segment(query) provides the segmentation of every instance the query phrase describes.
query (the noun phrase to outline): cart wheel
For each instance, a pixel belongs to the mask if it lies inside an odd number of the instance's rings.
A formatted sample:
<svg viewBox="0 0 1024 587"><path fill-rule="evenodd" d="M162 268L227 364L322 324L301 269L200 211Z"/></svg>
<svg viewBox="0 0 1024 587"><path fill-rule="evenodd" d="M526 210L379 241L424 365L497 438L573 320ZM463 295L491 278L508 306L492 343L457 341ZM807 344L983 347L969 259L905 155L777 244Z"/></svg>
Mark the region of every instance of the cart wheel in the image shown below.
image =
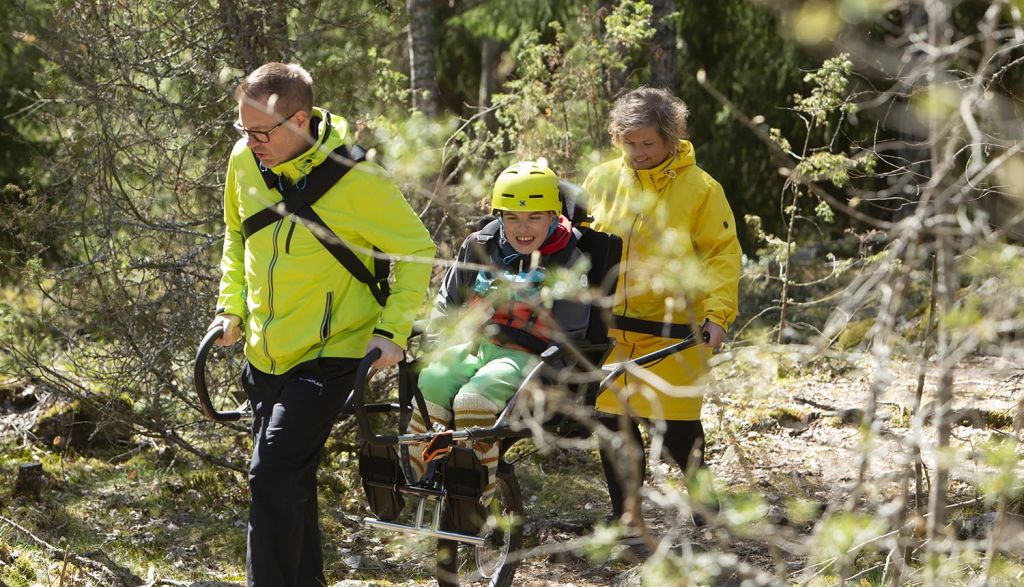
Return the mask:
<svg viewBox="0 0 1024 587"><path fill-rule="evenodd" d="M521 491L512 467L502 463L496 475L496 490L494 498L489 506L490 514L482 532L486 539L485 546L475 547L448 540L439 540L437 546L437 579L440 587L456 587L460 585L483 584L492 587L510 587L519 561L510 559L521 548L523 507Z"/></svg>

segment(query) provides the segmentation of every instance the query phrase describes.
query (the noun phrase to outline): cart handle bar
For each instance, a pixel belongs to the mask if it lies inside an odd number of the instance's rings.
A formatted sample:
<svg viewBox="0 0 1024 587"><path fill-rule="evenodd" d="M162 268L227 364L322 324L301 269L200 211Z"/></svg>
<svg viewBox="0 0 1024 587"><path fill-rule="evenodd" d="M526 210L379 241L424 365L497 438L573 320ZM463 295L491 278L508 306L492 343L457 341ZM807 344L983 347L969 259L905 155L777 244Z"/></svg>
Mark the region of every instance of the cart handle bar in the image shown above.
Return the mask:
<svg viewBox="0 0 1024 587"><path fill-rule="evenodd" d="M357 368L353 382L353 389L350 397L351 409L356 419L360 434L365 441L378 446L397 445L398 434L382 435L376 434L371 423L364 397L368 381L375 372L372 365L382 356L382 351L376 348L369 351L364 357ZM346 405L346 409L350 406Z"/></svg>
<svg viewBox="0 0 1024 587"><path fill-rule="evenodd" d="M238 409L233 411L221 412L216 410L211 401L206 381L206 363L208 354L217 339L221 337L224 332L223 328L218 326L213 328L206 333L196 353L193 378L195 388L200 402L200 406L205 416L212 420L219 422L231 422L239 420L251 414L248 410Z"/></svg>
<svg viewBox="0 0 1024 587"><path fill-rule="evenodd" d="M676 353L689 349L697 344L697 339L692 335L674 344L635 359L615 364L606 377L602 381L600 385L599 390L603 391L629 368L634 367L641 367L655 362Z"/></svg>

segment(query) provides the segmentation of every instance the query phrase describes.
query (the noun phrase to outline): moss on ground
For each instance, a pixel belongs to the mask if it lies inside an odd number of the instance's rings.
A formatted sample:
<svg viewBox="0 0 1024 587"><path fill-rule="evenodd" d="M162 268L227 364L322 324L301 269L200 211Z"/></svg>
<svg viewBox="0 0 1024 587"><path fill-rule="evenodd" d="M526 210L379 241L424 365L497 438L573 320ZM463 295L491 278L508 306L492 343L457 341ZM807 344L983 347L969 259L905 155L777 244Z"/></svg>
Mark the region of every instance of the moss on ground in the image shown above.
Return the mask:
<svg viewBox="0 0 1024 587"><path fill-rule="evenodd" d="M72 553L101 552L137 576L145 576L150 564L159 569L176 570L198 580L211 580L240 575L239 561L244 560L244 513L248 499L242 476L225 469L211 469L189 455L179 454L169 466L156 451L143 451L116 465L104 459L72 452L52 453L14 446L3 449L2 469L9 471L24 459L34 457L44 464L45 484L39 496L13 495L5 503L5 516L26 528L41 540ZM0 566L0 580L16 585L25 580L58 584L62 566L42 563L61 556L47 552L39 543L8 526L6 540L18 544L19 557L31 562ZM28 579L25 563L35 568L35 579Z"/></svg>

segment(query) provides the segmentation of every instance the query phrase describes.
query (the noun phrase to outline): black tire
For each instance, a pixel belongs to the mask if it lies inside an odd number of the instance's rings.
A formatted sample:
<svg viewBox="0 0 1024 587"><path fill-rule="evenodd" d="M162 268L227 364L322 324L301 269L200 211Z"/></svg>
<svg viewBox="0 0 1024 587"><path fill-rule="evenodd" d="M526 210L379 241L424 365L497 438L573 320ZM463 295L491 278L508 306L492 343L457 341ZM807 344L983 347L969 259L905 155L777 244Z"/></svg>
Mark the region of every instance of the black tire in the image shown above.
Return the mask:
<svg viewBox="0 0 1024 587"><path fill-rule="evenodd" d="M495 496L490 506L491 514L484 530L489 546L475 547L448 540L439 540L437 546L437 579L439 587L458 587L462 585L487 585L491 587L510 587L519 562L516 556L522 545L523 500L521 490L512 467L503 463L497 472Z"/></svg>

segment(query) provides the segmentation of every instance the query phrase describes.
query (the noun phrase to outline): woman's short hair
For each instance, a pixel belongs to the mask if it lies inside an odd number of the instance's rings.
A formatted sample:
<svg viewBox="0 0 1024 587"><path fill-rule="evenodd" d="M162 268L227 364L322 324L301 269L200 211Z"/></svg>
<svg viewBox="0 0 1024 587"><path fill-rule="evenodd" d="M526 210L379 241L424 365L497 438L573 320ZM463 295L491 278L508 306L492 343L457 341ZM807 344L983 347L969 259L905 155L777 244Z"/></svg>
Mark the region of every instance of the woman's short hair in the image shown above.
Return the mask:
<svg viewBox="0 0 1024 587"><path fill-rule="evenodd" d="M674 145L686 135L686 125L689 112L688 108L682 100L663 88L641 87L619 97L615 102L611 110L608 131L614 144L619 145L624 134L643 127L654 127L669 145Z"/></svg>
<svg viewBox="0 0 1024 587"><path fill-rule="evenodd" d="M239 101L246 99L255 101L272 100L274 111L282 116L290 116L299 111L303 111L310 115L314 102L313 80L308 71L296 64L288 64L276 62L270 62L261 66L245 77L235 90L234 97Z"/></svg>

